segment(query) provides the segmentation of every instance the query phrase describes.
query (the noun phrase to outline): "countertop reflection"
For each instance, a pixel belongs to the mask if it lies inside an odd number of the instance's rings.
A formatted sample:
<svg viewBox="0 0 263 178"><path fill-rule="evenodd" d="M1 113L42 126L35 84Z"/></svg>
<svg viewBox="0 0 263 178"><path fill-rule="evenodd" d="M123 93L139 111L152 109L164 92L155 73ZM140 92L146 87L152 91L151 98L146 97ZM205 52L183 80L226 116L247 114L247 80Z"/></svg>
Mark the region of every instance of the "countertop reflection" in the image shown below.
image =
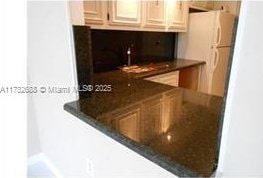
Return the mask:
<svg viewBox="0 0 263 178"><path fill-rule="evenodd" d="M136 78L129 74L125 74L119 71L114 71L95 75L93 78L94 85L99 84L108 84L112 85L112 92L93 92L90 98L83 99L65 104L64 108L69 112L126 146L178 176L210 176L214 170L217 157L217 139L222 107L222 98L184 89L156 83Z"/></svg>

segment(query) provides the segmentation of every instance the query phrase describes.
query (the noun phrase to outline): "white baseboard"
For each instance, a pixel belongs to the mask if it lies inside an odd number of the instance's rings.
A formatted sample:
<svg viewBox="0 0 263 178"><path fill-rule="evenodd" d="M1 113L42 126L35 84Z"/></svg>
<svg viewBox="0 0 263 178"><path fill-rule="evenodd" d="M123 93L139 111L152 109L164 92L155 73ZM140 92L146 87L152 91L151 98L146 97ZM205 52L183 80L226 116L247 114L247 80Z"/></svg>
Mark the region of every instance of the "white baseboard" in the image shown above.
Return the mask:
<svg viewBox="0 0 263 178"><path fill-rule="evenodd" d="M28 167L34 164L35 164L40 161L43 161L50 170L55 176L57 178L63 178L62 174L61 173L57 168L47 157L44 153L40 153L38 154L37 154L28 158Z"/></svg>

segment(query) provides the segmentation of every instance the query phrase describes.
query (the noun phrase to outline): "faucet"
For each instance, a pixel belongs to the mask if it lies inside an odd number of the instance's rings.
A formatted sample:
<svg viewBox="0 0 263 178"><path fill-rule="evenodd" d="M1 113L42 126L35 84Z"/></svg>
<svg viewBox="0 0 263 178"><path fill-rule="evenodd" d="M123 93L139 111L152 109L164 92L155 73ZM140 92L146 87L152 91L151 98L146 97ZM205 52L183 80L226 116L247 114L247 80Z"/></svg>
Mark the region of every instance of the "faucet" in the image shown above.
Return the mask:
<svg viewBox="0 0 263 178"><path fill-rule="evenodd" d="M128 61L128 66L132 65L131 64L131 48L129 46L127 51Z"/></svg>

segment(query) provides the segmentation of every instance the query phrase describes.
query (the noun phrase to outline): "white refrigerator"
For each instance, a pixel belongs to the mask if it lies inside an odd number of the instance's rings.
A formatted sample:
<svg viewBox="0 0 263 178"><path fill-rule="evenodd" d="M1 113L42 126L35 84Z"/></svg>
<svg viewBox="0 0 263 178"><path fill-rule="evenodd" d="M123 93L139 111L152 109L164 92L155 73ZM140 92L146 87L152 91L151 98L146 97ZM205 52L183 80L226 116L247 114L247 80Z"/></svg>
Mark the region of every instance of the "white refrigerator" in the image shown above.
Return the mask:
<svg viewBox="0 0 263 178"><path fill-rule="evenodd" d="M185 33L179 33L178 38L178 49L177 54L178 58L186 59L201 60L207 62L201 69L198 91L219 96L223 96L225 87L227 69L230 50L232 38L232 35L235 17L234 15L224 12L220 11L211 11L209 12L191 13L189 17L188 31Z"/></svg>

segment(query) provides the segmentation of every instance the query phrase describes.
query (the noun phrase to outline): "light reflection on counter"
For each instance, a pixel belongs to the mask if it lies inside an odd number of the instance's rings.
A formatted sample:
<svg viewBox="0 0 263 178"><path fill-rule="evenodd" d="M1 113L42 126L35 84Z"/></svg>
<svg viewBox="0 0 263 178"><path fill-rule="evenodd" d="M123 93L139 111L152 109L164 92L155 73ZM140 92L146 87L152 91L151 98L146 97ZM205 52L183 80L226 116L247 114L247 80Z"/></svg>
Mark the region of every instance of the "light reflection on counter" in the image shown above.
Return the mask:
<svg viewBox="0 0 263 178"><path fill-rule="evenodd" d="M194 92L187 90L173 89L166 92L152 96L139 102L123 107L98 117L99 120L122 134L135 141L144 143L146 144L151 142L158 137L166 137L167 143L171 142L174 138L170 133L175 127L186 126L187 122L191 128L196 126L190 124L198 121L200 114L205 117L211 117L217 119L219 111L221 107L220 103L213 102L213 98L201 93L198 95ZM211 105L214 105L211 112Z"/></svg>
<svg viewBox="0 0 263 178"><path fill-rule="evenodd" d="M165 88L164 91L150 95L145 92L141 95L134 90L136 83L132 81L130 87L114 92L124 94L126 97L115 99L116 95L112 93L107 94L103 93L94 95L87 99L71 103L71 107L78 112L90 116L103 125L115 132L128 138L133 141L142 145L159 154L166 157L166 159L174 161L185 167L202 175L209 176L214 169L214 165L217 154L217 139L221 114L222 102L222 98L209 95L189 90L178 88ZM145 96L142 100L133 96ZM144 81L147 84L151 85L153 83ZM127 87L126 83L120 83Z"/></svg>

